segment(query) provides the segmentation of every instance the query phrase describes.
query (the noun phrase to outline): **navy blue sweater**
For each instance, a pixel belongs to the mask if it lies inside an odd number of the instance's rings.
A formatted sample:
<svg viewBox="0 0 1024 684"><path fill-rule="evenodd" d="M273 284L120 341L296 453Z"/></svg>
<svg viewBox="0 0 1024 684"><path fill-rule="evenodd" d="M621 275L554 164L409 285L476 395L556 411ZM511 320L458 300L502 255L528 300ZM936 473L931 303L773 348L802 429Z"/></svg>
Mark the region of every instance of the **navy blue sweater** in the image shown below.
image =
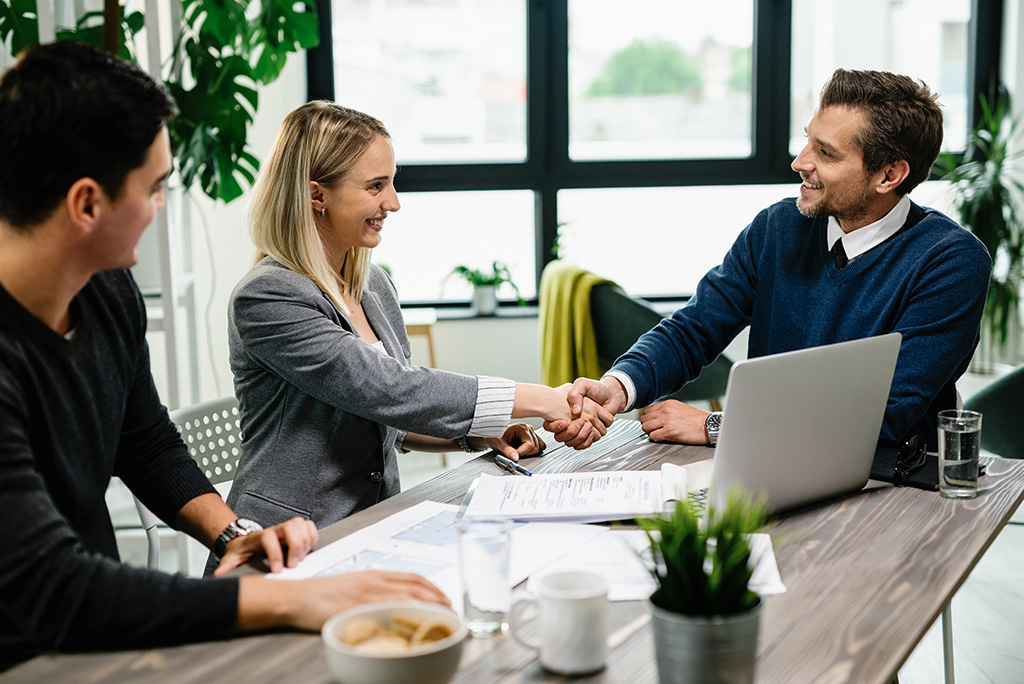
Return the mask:
<svg viewBox="0 0 1024 684"><path fill-rule="evenodd" d="M838 270L828 250L825 218L810 219L800 214L792 198L764 209L737 239L723 261L703 278L690 302L643 336L613 367L628 374L637 387L636 407L646 406L681 387L715 359L743 328L750 325L748 356L754 357L895 332L904 335L880 438L882 444L890 445L915 432L935 448L937 410L955 407L955 381L965 372L978 340L991 266L987 250L975 236L941 213L912 204L907 221L895 235Z"/></svg>
<svg viewBox="0 0 1024 684"><path fill-rule="evenodd" d="M127 271L112 271L96 274L71 304L75 333L70 341L49 329L0 287L0 537L3 541L3 562L0 568L0 669L41 651L136 647L224 637L233 634L237 617L237 579L203 581L121 565L104 496L112 475L119 476L146 505L165 521L172 521L186 501L214 490L188 453L158 397L151 376L145 334L145 310L137 288Z"/></svg>

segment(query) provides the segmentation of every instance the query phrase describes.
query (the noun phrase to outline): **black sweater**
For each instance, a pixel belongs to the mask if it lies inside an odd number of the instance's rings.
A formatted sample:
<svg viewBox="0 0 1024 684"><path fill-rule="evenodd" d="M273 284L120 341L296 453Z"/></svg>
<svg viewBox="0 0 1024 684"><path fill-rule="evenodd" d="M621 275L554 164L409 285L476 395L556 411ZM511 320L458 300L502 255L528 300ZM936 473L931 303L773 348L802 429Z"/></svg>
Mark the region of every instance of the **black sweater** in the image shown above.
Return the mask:
<svg viewBox="0 0 1024 684"><path fill-rule="evenodd" d="M70 340L49 329L0 287L0 540L3 549L0 567L0 670L43 651L136 647L227 637L234 631L237 615L238 580L198 580L125 566L119 562L113 529L104 498L111 476L118 476L160 518L170 523L184 504L198 495L215 491L190 457L157 394L150 371L144 304L132 278L125 270L97 274L72 302L70 317L75 328Z"/></svg>

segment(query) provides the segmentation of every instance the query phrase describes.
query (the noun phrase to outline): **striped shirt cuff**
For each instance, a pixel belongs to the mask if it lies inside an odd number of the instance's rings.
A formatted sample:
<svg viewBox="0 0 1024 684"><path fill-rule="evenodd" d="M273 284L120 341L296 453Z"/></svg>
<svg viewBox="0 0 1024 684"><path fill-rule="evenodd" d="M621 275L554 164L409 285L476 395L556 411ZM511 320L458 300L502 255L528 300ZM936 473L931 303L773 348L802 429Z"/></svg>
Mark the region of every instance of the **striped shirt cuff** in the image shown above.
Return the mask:
<svg viewBox="0 0 1024 684"><path fill-rule="evenodd" d="M507 428L511 418L516 391L516 383L512 380L487 376L478 376L478 394L473 418L467 436L488 438L501 437Z"/></svg>
<svg viewBox="0 0 1024 684"><path fill-rule="evenodd" d="M627 397L627 403L621 412L626 412L632 410L636 400L636 391L634 383L626 373L616 370L609 370L604 377L612 377L620 381L625 389Z"/></svg>

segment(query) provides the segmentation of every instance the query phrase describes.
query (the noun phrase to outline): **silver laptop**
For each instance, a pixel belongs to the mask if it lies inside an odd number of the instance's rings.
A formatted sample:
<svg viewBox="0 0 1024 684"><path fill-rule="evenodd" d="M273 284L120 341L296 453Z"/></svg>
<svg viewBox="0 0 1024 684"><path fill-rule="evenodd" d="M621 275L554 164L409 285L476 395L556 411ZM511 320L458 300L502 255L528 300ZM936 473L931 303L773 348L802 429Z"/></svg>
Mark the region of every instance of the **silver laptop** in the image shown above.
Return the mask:
<svg viewBox="0 0 1024 684"><path fill-rule="evenodd" d="M732 366L727 387L725 410L713 461L687 467L690 491L706 485L709 502L722 504L735 483L752 493L765 492L769 508L778 512L862 488L869 478L901 342L899 332L886 335L739 361Z"/></svg>

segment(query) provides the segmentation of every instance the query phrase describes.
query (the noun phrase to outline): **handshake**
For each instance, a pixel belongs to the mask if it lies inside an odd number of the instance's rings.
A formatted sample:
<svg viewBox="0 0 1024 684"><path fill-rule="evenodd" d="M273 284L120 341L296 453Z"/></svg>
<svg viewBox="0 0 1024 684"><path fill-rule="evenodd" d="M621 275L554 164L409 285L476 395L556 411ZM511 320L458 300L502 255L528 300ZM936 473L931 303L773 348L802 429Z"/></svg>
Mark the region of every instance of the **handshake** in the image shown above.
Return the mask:
<svg viewBox="0 0 1024 684"><path fill-rule="evenodd" d="M613 421L615 415L626 409L628 402L627 390L615 376L606 376L601 379L578 378L573 383L554 388L538 385L552 397L543 409L533 414L544 418L543 427L552 433L557 441L576 449L585 449L602 437ZM640 419L641 427L652 441L702 445L709 443L705 425L709 412L675 400L665 400L646 407ZM544 444L540 443L529 453L519 448L517 456L526 456L543 449Z"/></svg>
<svg viewBox="0 0 1024 684"><path fill-rule="evenodd" d="M621 382L613 377L606 377L600 381L587 378L579 378L574 382L554 389L564 397L563 405L557 406L554 414L545 415L544 428L553 433L556 440L576 449L585 449L602 437L614 420L614 416L625 408L627 403L627 393Z"/></svg>
<svg viewBox="0 0 1024 684"><path fill-rule="evenodd" d="M542 417L544 429L552 433L557 441L575 449L585 449L605 435L617 414L626 409L628 402L627 390L615 376L606 376L599 380L582 378L555 388L542 385L517 383L512 418ZM652 441L701 445L709 443L705 426L708 412L675 400L665 400L646 407L640 419L641 427ZM539 453L547 446L528 424L516 423L509 427L502 438L486 439L486 447L499 451L513 460Z"/></svg>

